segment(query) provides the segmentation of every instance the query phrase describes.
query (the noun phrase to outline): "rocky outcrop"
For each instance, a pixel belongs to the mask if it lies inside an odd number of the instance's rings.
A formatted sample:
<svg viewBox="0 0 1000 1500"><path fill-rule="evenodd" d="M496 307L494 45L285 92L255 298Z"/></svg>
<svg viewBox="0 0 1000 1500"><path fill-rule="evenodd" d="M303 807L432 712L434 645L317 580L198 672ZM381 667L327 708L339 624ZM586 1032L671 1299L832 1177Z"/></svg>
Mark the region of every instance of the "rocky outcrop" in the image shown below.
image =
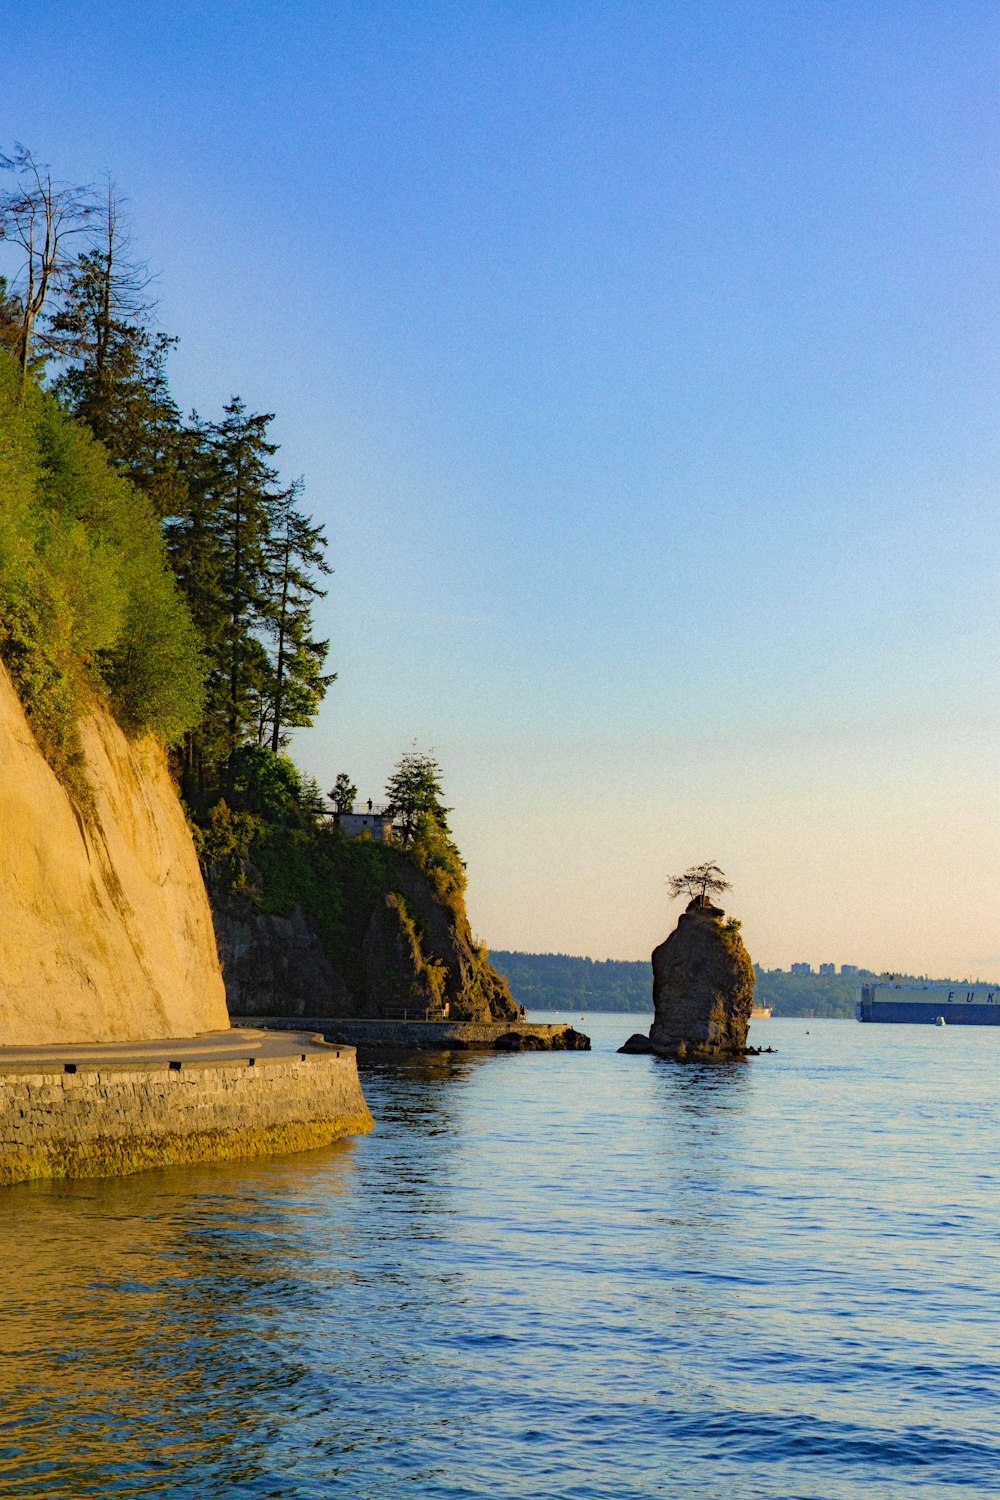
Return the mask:
<svg viewBox="0 0 1000 1500"><path fill-rule="evenodd" d="M208 901L188 827L159 746L150 739L133 745L107 714L95 708L80 727L93 809L81 815L41 754L6 671L0 670L0 1046L71 1042L133 1041L182 1036L229 1026Z"/></svg>
<svg viewBox="0 0 1000 1500"><path fill-rule="evenodd" d="M649 1033L649 1048L657 1054L679 1058L713 1058L745 1055L754 988L753 965L740 937L738 923L723 924L723 911L699 898L690 903L674 931L652 954L655 1019ZM641 1050L627 1042L628 1051Z"/></svg>
<svg viewBox="0 0 1000 1500"><path fill-rule="evenodd" d="M431 1016L441 1019L447 1014L443 997L445 974L444 965L428 959L424 952L420 935L403 899L392 891L377 905L371 916L362 949L364 988L356 1014L368 1016Z"/></svg>
<svg viewBox="0 0 1000 1500"><path fill-rule="evenodd" d="M489 1022L518 1020L519 1010L503 978L492 968L484 951L474 942L463 903L439 899L428 876L400 851L393 856L385 888L377 893L355 952L349 955L325 948L308 917L298 907L287 918L259 911L247 895L227 893L219 881L208 881L230 1012L242 1016L341 1016Z"/></svg>
<svg viewBox="0 0 1000 1500"><path fill-rule="evenodd" d="M223 961L226 997L230 1014L250 1016L281 1014L292 1016L351 1013L352 1000L346 986L328 959L318 937L298 907L288 917L258 911L245 896L226 893L219 884L210 882L209 890L219 952Z"/></svg>
<svg viewBox="0 0 1000 1500"><path fill-rule="evenodd" d="M506 982L491 966L485 951L474 941L464 905L460 898L446 903L439 899L427 875L405 856L399 855L394 862L393 885L408 917L417 940L419 953L417 964L436 969L440 976L440 1001L450 1019L483 1022L518 1019L520 1013ZM381 991L377 972L366 976L369 1003L376 1001Z"/></svg>
<svg viewBox="0 0 1000 1500"><path fill-rule="evenodd" d="M505 1032L496 1038L493 1044L494 1050L504 1052L577 1050L586 1051L591 1049L590 1037L577 1031L571 1026L546 1028L546 1032L523 1025L517 1030Z"/></svg>
<svg viewBox="0 0 1000 1500"><path fill-rule="evenodd" d="M639 1033L633 1033L621 1047L617 1049L619 1053L624 1054L642 1055L653 1054L655 1050L647 1034Z"/></svg>

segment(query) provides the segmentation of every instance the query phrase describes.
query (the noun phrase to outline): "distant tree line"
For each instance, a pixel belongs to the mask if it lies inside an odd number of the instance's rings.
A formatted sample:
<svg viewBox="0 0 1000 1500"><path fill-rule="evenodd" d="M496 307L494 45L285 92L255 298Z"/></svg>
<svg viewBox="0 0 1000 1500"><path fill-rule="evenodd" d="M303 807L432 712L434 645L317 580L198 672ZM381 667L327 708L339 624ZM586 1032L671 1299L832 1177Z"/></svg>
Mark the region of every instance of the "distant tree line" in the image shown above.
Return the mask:
<svg viewBox="0 0 1000 1500"><path fill-rule="evenodd" d="M515 999L529 1010L652 1012L652 975L649 961L602 961L560 954L535 954L491 949L491 962L508 981Z"/></svg>
<svg viewBox="0 0 1000 1500"><path fill-rule="evenodd" d="M516 1000L531 1010L635 1012L652 1013L652 975L649 961L596 960L560 954L535 954L493 949L491 962L507 979ZM861 976L794 975L781 971L766 971L755 965L757 1002L772 1007L774 1015L811 1017L853 1018ZM894 975L900 983L917 982L916 976Z"/></svg>
<svg viewBox="0 0 1000 1500"><path fill-rule="evenodd" d="M204 687L187 697L186 710L160 718L153 727L173 744L184 795L196 809L235 793L241 748L256 745L277 754L293 729L310 725L334 676L325 670L328 642L316 638L312 611L328 572L326 537L302 506L303 481L281 481L269 432L274 413L252 411L235 395L216 419L182 415L169 389L165 363L175 340L155 327L150 272L132 254L122 200L110 181L99 190L59 182L27 149L20 147L0 160L9 187L0 194L0 246L8 276L0 276L0 350L19 372L2 386L5 404L39 409L32 392L40 390L98 439L104 454L87 462L108 467L136 498L104 483L105 506L151 516L162 537L164 556L195 628L172 664L151 652L146 665L161 675L200 676ZM136 672L144 646L136 634L132 647ZM63 454L75 441L64 428ZM119 540L125 554L129 545L127 529Z"/></svg>

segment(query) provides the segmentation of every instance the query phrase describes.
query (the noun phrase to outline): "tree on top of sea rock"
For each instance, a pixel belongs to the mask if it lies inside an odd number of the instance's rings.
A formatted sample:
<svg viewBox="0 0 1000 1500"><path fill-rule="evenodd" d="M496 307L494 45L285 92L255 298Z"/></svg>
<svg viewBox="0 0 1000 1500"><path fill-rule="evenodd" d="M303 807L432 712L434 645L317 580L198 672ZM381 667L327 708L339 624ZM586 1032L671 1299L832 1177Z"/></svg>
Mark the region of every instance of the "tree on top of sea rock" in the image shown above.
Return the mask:
<svg viewBox="0 0 1000 1500"><path fill-rule="evenodd" d="M693 899L699 899L705 904L712 895L720 894L732 888L723 871L716 863L710 861L689 868L683 875L669 877L667 882L672 900L684 894Z"/></svg>

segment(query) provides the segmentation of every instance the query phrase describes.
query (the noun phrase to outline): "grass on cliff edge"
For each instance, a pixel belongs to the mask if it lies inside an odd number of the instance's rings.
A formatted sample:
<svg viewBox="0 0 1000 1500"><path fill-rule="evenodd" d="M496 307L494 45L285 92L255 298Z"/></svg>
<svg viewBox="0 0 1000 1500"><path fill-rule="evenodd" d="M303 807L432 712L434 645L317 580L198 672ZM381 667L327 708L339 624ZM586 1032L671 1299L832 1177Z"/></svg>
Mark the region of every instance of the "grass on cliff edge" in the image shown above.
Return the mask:
<svg viewBox="0 0 1000 1500"><path fill-rule="evenodd" d="M77 728L78 719L94 695L107 704L125 731L134 734L150 731L167 743L176 741L201 713L203 669L196 631L168 566L157 519L145 498L113 469L100 444L33 382L22 392L20 371L11 356L0 349L0 657L10 673L44 755L78 801L88 801Z"/></svg>

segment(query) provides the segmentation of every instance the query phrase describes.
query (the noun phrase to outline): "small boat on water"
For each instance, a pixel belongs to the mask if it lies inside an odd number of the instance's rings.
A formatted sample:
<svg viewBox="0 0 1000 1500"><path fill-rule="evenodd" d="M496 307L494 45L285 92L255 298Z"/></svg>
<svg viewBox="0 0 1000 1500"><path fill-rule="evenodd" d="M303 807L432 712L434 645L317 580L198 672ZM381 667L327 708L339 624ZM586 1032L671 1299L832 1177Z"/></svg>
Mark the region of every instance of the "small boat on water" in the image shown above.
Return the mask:
<svg viewBox="0 0 1000 1500"><path fill-rule="evenodd" d="M752 1007L751 1014L751 1019L764 1019L771 1018L773 1009L769 1006L756 1004Z"/></svg>

